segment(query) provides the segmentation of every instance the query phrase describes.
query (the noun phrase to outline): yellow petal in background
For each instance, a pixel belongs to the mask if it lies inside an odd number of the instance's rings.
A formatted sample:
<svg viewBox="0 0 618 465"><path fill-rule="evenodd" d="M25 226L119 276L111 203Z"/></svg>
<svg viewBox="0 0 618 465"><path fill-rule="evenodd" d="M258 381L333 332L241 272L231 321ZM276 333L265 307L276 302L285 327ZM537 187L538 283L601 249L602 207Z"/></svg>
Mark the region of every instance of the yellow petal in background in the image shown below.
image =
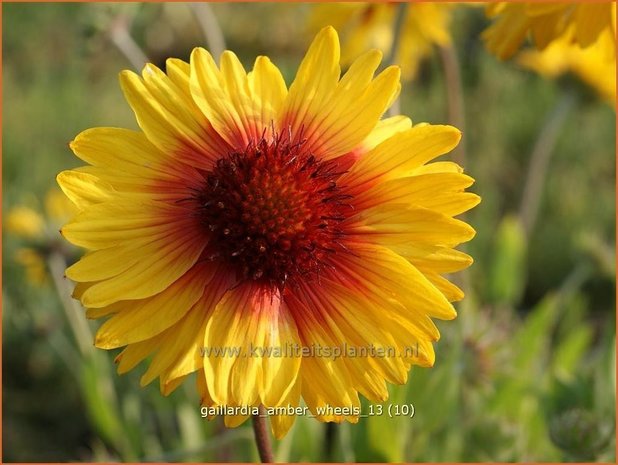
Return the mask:
<svg viewBox="0 0 618 465"><path fill-rule="evenodd" d="M42 216L33 209L26 207L16 207L8 212L5 226L8 232L15 235L30 238L36 238L43 234L44 228L44 220Z"/></svg>

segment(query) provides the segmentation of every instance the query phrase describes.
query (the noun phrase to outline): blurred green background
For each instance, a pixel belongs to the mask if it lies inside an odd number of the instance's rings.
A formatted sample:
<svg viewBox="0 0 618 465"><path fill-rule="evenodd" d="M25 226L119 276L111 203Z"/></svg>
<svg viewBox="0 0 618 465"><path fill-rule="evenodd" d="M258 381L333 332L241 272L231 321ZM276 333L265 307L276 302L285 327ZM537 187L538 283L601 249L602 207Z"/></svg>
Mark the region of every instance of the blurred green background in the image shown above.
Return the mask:
<svg viewBox="0 0 618 465"><path fill-rule="evenodd" d="M460 64L465 110L465 168L477 181L472 190L480 194L484 202L466 217L478 234L466 248L476 261L460 283L468 290L457 320L439 324L442 335L433 369L413 368L408 385L392 387L390 403L414 403L415 418L366 417L357 424L327 426L309 418L298 418L292 432L275 446L278 459L290 461L615 461L615 112L573 80L549 81L487 54L478 36L487 25L482 8L455 9L451 35ZM3 230L3 461L244 461L257 459L249 422L237 429L225 430L220 419L209 422L199 417L199 396L190 382L165 399L155 384L140 389L139 378L144 366L122 377L114 374L114 354L92 349L73 329L83 327L83 316L64 307L51 278L36 285L16 260L25 245L36 251L56 271L60 260L73 260L76 252L59 245L57 217L49 213L46 233L30 240ZM116 73L132 65L113 41L127 31L153 63L162 67L167 56L188 59L192 47L206 44L198 21L205 13L186 4L3 4L3 216L20 204L45 214L45 198L59 171L80 165L66 145L79 131L94 126L137 127L119 88ZM269 55L290 83L311 37L305 26L310 4L213 4L211 8L230 48L249 67L257 54ZM438 53L423 63L418 78L403 86L401 110L416 122L447 123L447 97L442 62ZM538 218L528 234L521 228L520 211L534 146L548 120L561 121L547 171L532 202L539 205ZM87 322L93 332L99 323Z"/></svg>

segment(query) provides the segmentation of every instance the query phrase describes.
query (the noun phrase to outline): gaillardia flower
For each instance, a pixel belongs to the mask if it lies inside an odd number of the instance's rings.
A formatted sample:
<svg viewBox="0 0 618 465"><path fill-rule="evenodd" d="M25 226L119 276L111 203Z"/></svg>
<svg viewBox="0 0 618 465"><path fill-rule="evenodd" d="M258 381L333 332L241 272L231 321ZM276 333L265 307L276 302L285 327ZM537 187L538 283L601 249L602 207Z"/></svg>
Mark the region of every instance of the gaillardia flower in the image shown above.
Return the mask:
<svg viewBox="0 0 618 465"><path fill-rule="evenodd" d="M487 15L495 20L483 34L486 45L490 52L502 59L508 59L514 55L527 37L531 38L538 50L543 50L556 40L567 36L567 41L576 44L581 48L585 48L595 43L602 34L607 33L612 37L615 56L615 30L616 2L579 3L571 2L567 3L559 2L497 2L487 6Z"/></svg>
<svg viewBox="0 0 618 465"><path fill-rule="evenodd" d="M616 2L586 3L553 3L545 2L523 3L502 3L493 3L487 7L487 15L496 18L494 22L483 34L487 48L501 59L511 58L519 49L528 36L535 45L535 49L526 49L517 57L517 61L524 66L534 70L545 77L554 78L567 72L572 72L583 81L594 88L607 101L615 107L616 83L615 77L616 61L616 47L615 30Z"/></svg>
<svg viewBox="0 0 618 465"><path fill-rule="evenodd" d="M541 75L548 78L556 78L567 72L572 73L596 91L604 100L615 108L616 100L616 61L614 37L607 33L600 36L595 43L586 48L582 48L570 42L568 36L554 41L542 51L531 49L524 50L516 58L518 63L525 67L537 72Z"/></svg>
<svg viewBox="0 0 618 465"><path fill-rule="evenodd" d="M395 17L398 13L397 3L326 2L313 5L308 27L314 32L328 23L333 25L342 33L342 64L349 64L364 51L370 48L376 48L389 52L393 46ZM413 79L416 75L421 62L432 55L435 46L443 47L451 44L449 29L453 5L448 3L430 2L409 3L403 22L399 46L394 60L401 66L403 79Z"/></svg>
<svg viewBox="0 0 618 465"><path fill-rule="evenodd" d="M248 74L233 53L224 51L218 68L210 54L199 47L193 51L189 64L176 59L167 60L167 73L147 64L141 77L131 72L121 72L120 83L142 131L108 128L87 129L70 144L74 153L91 165L59 174L59 184L81 210L61 231L66 239L90 251L65 273L77 283L75 291L91 318L110 317L99 329L95 343L102 349L125 347L117 359L120 374L152 355L142 385L159 377L162 393L170 393L195 371L203 405L219 407L296 407L303 399L310 411L323 421L358 420L359 393L376 402L387 399L386 383L405 383L411 364L430 366L435 362L432 344L440 336L431 318L452 319L456 314L450 301L462 299L463 293L441 275L467 268L473 259L453 247L474 237L473 228L454 217L478 204L479 197L463 190L474 182L454 162L432 160L456 147L461 135L454 127L412 123L404 116L380 119L399 92L399 69L391 66L374 77L382 56L377 50L366 52L340 77L338 36L331 26L318 33L288 90L280 71L265 57L259 57ZM388 357L331 356L343 347L384 349ZM282 437L295 418L280 412L270 419L276 437ZM240 425L247 417L241 414L225 416L227 426Z"/></svg>
<svg viewBox="0 0 618 465"><path fill-rule="evenodd" d="M76 208L58 188L54 187L47 192L44 201L44 212L24 205L16 206L9 210L6 219L5 228L9 234L21 240L25 246L18 248L15 253L14 260L24 268L28 282L36 286L42 286L48 282L47 261L51 253L61 253L72 257L75 251L71 248L65 247L69 244L59 242L57 233L58 228L76 213Z"/></svg>

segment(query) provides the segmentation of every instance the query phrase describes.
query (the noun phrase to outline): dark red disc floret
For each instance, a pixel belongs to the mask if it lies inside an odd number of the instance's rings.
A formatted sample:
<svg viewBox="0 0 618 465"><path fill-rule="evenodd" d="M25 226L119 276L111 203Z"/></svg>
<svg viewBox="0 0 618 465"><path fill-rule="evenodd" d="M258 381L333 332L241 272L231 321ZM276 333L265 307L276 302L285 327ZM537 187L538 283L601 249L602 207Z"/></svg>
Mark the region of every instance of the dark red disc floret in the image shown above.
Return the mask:
<svg viewBox="0 0 618 465"><path fill-rule="evenodd" d="M257 144L251 144L242 152L234 152L222 157L211 171L204 173L205 184L202 191L197 194L200 221L208 231L210 257L224 260L236 268L239 279L250 279L266 283L282 290L288 282L297 279L311 279L319 275L320 270L330 265L329 256L343 250L341 222L350 214L349 195L344 194L336 182L341 173L336 162L319 160L311 154L303 151L303 144L284 142L280 136L270 140L263 139Z"/></svg>

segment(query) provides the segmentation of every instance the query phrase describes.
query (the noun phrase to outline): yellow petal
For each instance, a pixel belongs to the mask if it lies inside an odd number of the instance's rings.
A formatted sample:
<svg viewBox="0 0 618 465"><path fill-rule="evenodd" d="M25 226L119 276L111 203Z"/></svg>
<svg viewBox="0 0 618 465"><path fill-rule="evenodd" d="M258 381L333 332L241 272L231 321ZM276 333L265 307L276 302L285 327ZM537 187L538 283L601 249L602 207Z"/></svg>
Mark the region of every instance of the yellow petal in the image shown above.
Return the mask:
<svg viewBox="0 0 618 465"><path fill-rule="evenodd" d="M498 12L502 15L494 21L495 22L480 35L483 39L488 50L502 60L512 57L519 48L526 37L530 24L529 20L524 11L526 5L502 2L501 8L495 8L492 12L492 6L488 6L488 14L491 15Z"/></svg>
<svg viewBox="0 0 618 465"><path fill-rule="evenodd" d="M72 280L81 281L98 281L110 278L119 274L125 271L134 265L141 258L136 254L130 254L131 248L120 246L110 248L86 253L81 259L66 270L66 276Z"/></svg>
<svg viewBox="0 0 618 465"><path fill-rule="evenodd" d="M210 395L207 385L204 370L197 371L196 380L197 389L200 396L200 404L204 406L211 406L215 405L215 404Z"/></svg>
<svg viewBox="0 0 618 465"><path fill-rule="evenodd" d="M190 64L182 60L175 58L168 58L166 61L166 72L170 79L183 93L192 98L190 90Z"/></svg>
<svg viewBox="0 0 618 465"><path fill-rule="evenodd" d="M427 279L423 274L405 259L394 252L382 246L357 244L355 248L356 255L341 256L339 266L342 274L348 274L352 283L359 283L368 291L382 299L386 304L390 299L400 302L407 311L407 316L410 325L419 328L420 333L436 341L439 335L429 316L441 319L453 319L456 315L454 308L442 294ZM393 306L392 311L398 310Z"/></svg>
<svg viewBox="0 0 618 465"><path fill-rule="evenodd" d="M470 266L473 262L472 257L460 251L446 247L434 246L418 244L404 244L401 246L391 248L396 252L408 259L414 265L418 268L424 270L432 270L438 273L450 273L462 270Z"/></svg>
<svg viewBox="0 0 618 465"><path fill-rule="evenodd" d="M101 128L88 129L82 132L70 143L70 147L79 158L95 166L108 168L118 174L127 174L140 178L143 183L145 179L167 179L175 174L174 167L165 165L166 155L158 149L140 132L117 128Z"/></svg>
<svg viewBox="0 0 618 465"><path fill-rule="evenodd" d="M236 55L228 51L224 52L221 58L221 70L219 70L210 54L202 48L196 48L191 55L191 71L190 85L194 100L219 134L230 144L238 150L243 149L252 141L257 143L266 131L272 128L287 92L283 78L277 68L265 57L258 57L252 72L247 74Z"/></svg>
<svg viewBox="0 0 618 465"><path fill-rule="evenodd" d="M583 47L587 47L593 44L597 39L603 30L610 27L612 2L605 2L603 3L577 4L574 20L576 25L576 38L578 43Z"/></svg>
<svg viewBox="0 0 618 465"><path fill-rule="evenodd" d="M258 140L264 129L258 120L259 116L259 110L256 103L249 94L249 90L247 74L243 66L238 58L233 52L225 51L221 57L220 65L224 87L224 91L228 99L228 104L234 108L239 119L241 126L244 130L247 138L242 141L246 144L251 140Z"/></svg>
<svg viewBox="0 0 618 465"><path fill-rule="evenodd" d="M203 340L205 315L197 305L194 305L181 319L171 327L167 329L165 333L159 336L161 349L156 354L153 358L146 372L140 379L141 386L147 385L160 375L179 359L188 355L192 358L199 357L201 345ZM162 377L163 387L168 380L168 377Z"/></svg>
<svg viewBox="0 0 618 465"><path fill-rule="evenodd" d="M239 426L246 421L249 417L248 415L225 415L224 418L224 423L227 428L234 428Z"/></svg>
<svg viewBox="0 0 618 465"><path fill-rule="evenodd" d="M308 140L308 147L314 153L326 159L337 157L350 151L365 139L376 125L379 119L398 93L400 88L399 80L400 72L397 67L390 67L385 70L368 85L360 95L356 93L354 87L346 91L338 88L328 108L322 109L326 116L319 124L313 137L309 136L310 140L316 140L312 145Z"/></svg>
<svg viewBox="0 0 618 465"><path fill-rule="evenodd" d="M284 414L286 415L274 415L270 417L271 430L276 439L282 439L287 433L294 423L296 415ZM298 377L285 397L281 402L279 406L297 408L300 404L301 382L301 378L299 375Z"/></svg>
<svg viewBox="0 0 618 465"><path fill-rule="evenodd" d="M261 350L269 348L271 343L285 343L293 339L294 333L291 320L284 315L285 309L281 304L280 296L251 283L243 283L228 292L219 303L210 317L205 330L204 345L212 351L204 356L204 368L210 393L214 401L223 405L252 405L259 399L261 403L278 403L287 393L295 381L301 360L293 357L282 357L279 361L272 357L267 357ZM225 351L232 349L241 352L220 354L215 351Z"/></svg>
<svg viewBox="0 0 618 465"><path fill-rule="evenodd" d="M275 123L281 110L284 101L287 96L287 87L279 69L265 56L259 56L256 60L253 69L248 75L248 86L260 112L259 119L261 126L268 128L270 124Z"/></svg>
<svg viewBox="0 0 618 465"><path fill-rule="evenodd" d="M124 196L115 196L113 201L96 204L78 214L67 224L61 230L62 235L68 240L76 245L95 250L112 247L119 244L125 244L131 240L137 239L148 242L164 235L171 236L175 231L182 233L189 230L193 236L199 228L195 221L186 216L191 212L181 205L174 205L144 197L128 195Z"/></svg>
<svg viewBox="0 0 618 465"><path fill-rule="evenodd" d="M426 174L437 173L463 173L464 169L454 162L442 161L440 162L434 162L423 165L413 170L411 174L415 176Z"/></svg>
<svg viewBox="0 0 618 465"><path fill-rule="evenodd" d="M406 204L393 203L380 205L361 212L353 218L359 222L357 226L348 228L349 234L359 235L362 239L387 245L413 243L420 244L439 245L451 247L470 240L474 237L475 233L474 229L466 223L435 211L419 207L406 207Z"/></svg>
<svg viewBox="0 0 618 465"><path fill-rule="evenodd" d="M427 162L452 150L458 143L461 137L461 132L452 126L428 125L417 125L405 131L396 134L377 146L353 165L349 171L340 178L341 185L351 185L360 192L363 188L364 183L374 183L378 180L384 182L388 180L406 176Z"/></svg>
<svg viewBox="0 0 618 465"><path fill-rule="evenodd" d="M291 353L284 353L282 357L273 353L262 358L262 375L259 379L259 391L262 404L268 407L280 405L290 392L296 380L301 364L302 357ZM290 316L288 309L284 307L279 313L271 317L270 327L263 343L266 348L275 349L280 348L285 349L299 344L299 340L294 320Z"/></svg>
<svg viewBox="0 0 618 465"><path fill-rule="evenodd" d="M219 157L226 146L211 128L209 123L188 101L181 89L177 87L169 78L154 66L148 64L144 70L144 80L134 73L126 70L120 74L120 83L126 98L133 110L140 126L150 141L165 153L174 153L183 152L189 149L201 154L212 163Z"/></svg>
<svg viewBox="0 0 618 465"><path fill-rule="evenodd" d="M282 122L280 126L284 129L289 126L292 130L295 137L299 137L302 128L306 126L313 118L320 114L323 107L327 105L337 85L341 73L339 64L340 54L339 41L336 31L331 27L326 27L319 32L312 43L300 65L295 78L290 88L282 113Z"/></svg>
<svg viewBox="0 0 618 465"><path fill-rule="evenodd" d="M372 149L384 141L398 133L399 133L408 129L412 126L412 121L406 116L399 115L380 120L362 143L363 148L367 151Z"/></svg>
<svg viewBox="0 0 618 465"><path fill-rule="evenodd" d="M146 340L128 345L116 358L115 361L118 365L117 368L118 374L124 374L131 370L156 350L159 346L159 338L151 338Z"/></svg>
<svg viewBox="0 0 618 465"><path fill-rule="evenodd" d="M110 194L115 190L111 185L90 174L74 171L63 171L57 177L57 181L63 191L76 206L80 209L84 209L94 204L109 200Z"/></svg>
<svg viewBox="0 0 618 465"><path fill-rule="evenodd" d="M172 283L185 274L197 261L205 245L199 238L188 233L177 238L168 235L151 242L141 242L139 251L133 251L128 257L136 256L141 257L133 265L120 273L105 280L95 283L86 290L81 297L82 303L88 307L103 307L115 302L122 300L142 299L156 294L164 290ZM72 274L75 279L82 279L73 269ZM111 253L117 252L116 248Z"/></svg>
<svg viewBox="0 0 618 465"><path fill-rule="evenodd" d="M249 140L243 130L242 121L237 110L231 103L226 93L224 79L212 57L207 51L201 48L197 48L192 51L190 62L191 66L190 85L193 98L198 106L219 134L233 147L245 146Z"/></svg>
<svg viewBox="0 0 618 465"><path fill-rule="evenodd" d="M95 345L101 348L110 349L136 342L143 341L159 334L179 321L199 299L216 269L212 264L199 264L175 282L165 290L151 298L138 301L125 301L123 310L117 313L102 325L97 333ZM89 292L85 291L84 297Z"/></svg>
<svg viewBox="0 0 618 465"><path fill-rule="evenodd" d="M347 372L343 373L336 368L337 365L343 365L332 360L314 357L303 359L301 394L307 406L313 415L320 421L339 422L346 420L354 423L358 421L358 415L339 415L323 410L329 407L336 407L348 409L361 407L357 392L350 384ZM340 376L347 376L342 380ZM319 384L316 380L320 380Z"/></svg>
<svg viewBox="0 0 618 465"><path fill-rule="evenodd" d="M464 295L463 291L458 287L449 281L445 278L441 276L432 269L428 269L424 267L419 267L419 268L431 283L444 294L447 299L452 302L459 301L463 299Z"/></svg>
<svg viewBox="0 0 618 465"><path fill-rule="evenodd" d="M321 305L325 310L337 331L341 334L340 339L346 341L349 345L362 350L366 350L370 347L384 351L386 357L361 357L359 361L349 358L343 359L354 386L370 398L384 400L387 395L383 381L386 377L390 382L405 383L407 376L407 369L396 350L403 341L396 341L390 328L390 320L384 316L388 312L382 307L376 307L364 296L360 298L359 293L324 278L321 284ZM363 370L358 364L364 365Z"/></svg>
<svg viewBox="0 0 618 465"><path fill-rule="evenodd" d="M160 386L160 390L163 396L168 396L182 384L187 377L188 376L181 376L183 377L172 379L174 380L165 381L161 378Z"/></svg>
<svg viewBox="0 0 618 465"><path fill-rule="evenodd" d="M347 407L358 404L358 394L350 382L349 374L342 358L338 358L327 354L313 354L315 355L303 358L300 372L302 376L302 395L313 414L317 416L317 407L322 407L328 404L334 407ZM293 292L286 296L286 302L292 312L303 346L308 347L320 347L332 351L342 343L343 337L319 301L318 294L305 292L300 299ZM334 417L327 415L318 415L321 420L328 418L333 422ZM335 421L344 421L342 417ZM321 380L318 384L314 380Z"/></svg>
<svg viewBox="0 0 618 465"><path fill-rule="evenodd" d="M541 16L548 15L554 13L560 13L568 7L567 4L560 2L528 2L524 4L525 6L525 14L529 16Z"/></svg>
<svg viewBox="0 0 618 465"><path fill-rule="evenodd" d="M399 203L408 205L412 207L421 207L435 210L448 216L454 216L475 206L479 200L475 194L463 193L464 189L473 184L474 180L470 177L461 173L429 173L395 179L379 183L372 187L359 193L354 199L354 205L357 209L373 207L385 203Z"/></svg>
<svg viewBox="0 0 618 465"><path fill-rule="evenodd" d="M91 319L98 319L112 314L120 311L125 308L119 305L117 304L112 304L108 306L100 308L86 308L86 318ZM93 285L96 283L78 283L78 285L88 284Z"/></svg>
<svg viewBox="0 0 618 465"><path fill-rule="evenodd" d="M193 329L196 331L195 336L186 338L191 342L185 346L184 350L180 351L178 357L169 364L166 365L166 369L162 376L167 382L176 378L183 377L199 369L203 371L203 359L202 350L204 338L206 322L209 316L226 291L235 285L235 279L232 274L220 269L206 287L203 295L193 307L191 311L196 312L202 316L201 323ZM171 328L167 331L171 333L169 338L172 345L177 337Z"/></svg>
<svg viewBox="0 0 618 465"><path fill-rule="evenodd" d="M399 91L399 70L394 67L388 68L372 81L373 75L382 57L379 51L373 50L366 53L353 63L340 82L337 82L339 74L338 64L333 61L339 55L337 34L332 29L325 28L318 36L308 53L291 88L283 113L282 128L290 127L294 136L305 140L304 149L321 158L334 158L357 148L375 127L380 117ZM313 83L307 77L301 74L301 70L310 73L318 73ZM321 65L316 59L326 60L326 69L315 69ZM301 92L305 93L303 101L300 96Z"/></svg>

